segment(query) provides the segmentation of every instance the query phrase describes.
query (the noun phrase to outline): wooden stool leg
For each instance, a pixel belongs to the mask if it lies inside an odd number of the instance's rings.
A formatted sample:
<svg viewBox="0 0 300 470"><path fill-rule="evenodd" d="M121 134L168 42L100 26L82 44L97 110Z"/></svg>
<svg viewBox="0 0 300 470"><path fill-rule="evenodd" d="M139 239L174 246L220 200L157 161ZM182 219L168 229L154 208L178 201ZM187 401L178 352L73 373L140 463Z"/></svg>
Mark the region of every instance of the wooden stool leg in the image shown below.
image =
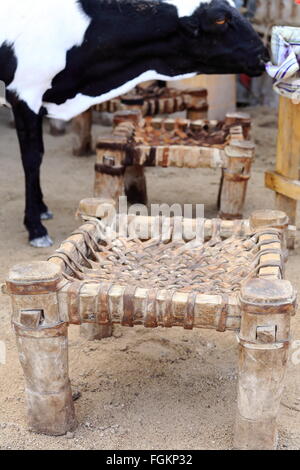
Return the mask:
<svg viewBox="0 0 300 470"><path fill-rule="evenodd" d="M239 336L239 372L238 395L238 409L235 428L234 447L243 450L266 450L275 449L277 445L277 417L279 409L288 357L290 318L295 309L295 294L289 281L261 279L250 280L243 288L241 294L241 312L242 318Z"/></svg>
<svg viewBox="0 0 300 470"><path fill-rule="evenodd" d="M93 154L92 141L92 108L74 118L72 122L73 132L73 156L85 156Z"/></svg>
<svg viewBox="0 0 300 470"><path fill-rule="evenodd" d="M114 135L107 138L97 145L97 153L95 169L95 173L94 196L104 199L111 199L117 203L119 202L119 198L124 195L125 189L125 173L126 167L124 164L126 156L127 137Z"/></svg>
<svg viewBox="0 0 300 470"><path fill-rule="evenodd" d="M144 167L137 165L126 168L125 177L125 193L128 199L128 202L132 204L142 204L147 205L147 188L146 184L145 171Z"/></svg>
<svg viewBox="0 0 300 470"><path fill-rule="evenodd" d="M29 425L32 431L52 435L62 435L76 427L76 421L68 372L68 343L67 338L68 324L60 321L59 315L57 295L58 286L61 279L60 270L56 265L48 262L37 263L27 265L19 265L12 269L7 284L7 290L11 294L13 309L13 324L16 335L20 361L22 366L25 378Z"/></svg>
<svg viewBox="0 0 300 470"><path fill-rule="evenodd" d="M112 324L108 325L101 325L93 323L85 323L80 326L80 335L88 341L99 340L106 338L111 337L113 333L113 326Z"/></svg>
<svg viewBox="0 0 300 470"><path fill-rule="evenodd" d="M234 140L224 149L227 157L227 165L225 169L223 169L219 199L220 205L220 217L227 219L231 219L242 218L243 211L248 183L250 177L251 167L254 156L255 147L253 143L249 141Z"/></svg>

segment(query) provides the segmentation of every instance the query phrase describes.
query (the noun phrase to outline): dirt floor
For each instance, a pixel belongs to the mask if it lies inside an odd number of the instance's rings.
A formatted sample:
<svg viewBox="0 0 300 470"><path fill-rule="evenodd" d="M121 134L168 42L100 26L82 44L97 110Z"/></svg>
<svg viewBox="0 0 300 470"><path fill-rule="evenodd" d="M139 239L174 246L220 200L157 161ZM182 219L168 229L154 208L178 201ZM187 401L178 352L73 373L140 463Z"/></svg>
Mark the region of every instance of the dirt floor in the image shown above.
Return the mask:
<svg viewBox="0 0 300 470"><path fill-rule="evenodd" d="M223 334L202 330L188 332L181 329L158 330L116 328L113 337L99 342L87 342L81 339L77 327L70 327L70 374L73 390L81 394L75 404L80 426L72 436L55 438L29 433L26 427L23 377L10 324L10 311L9 298L0 294L0 340L5 341L7 349L7 363L0 366L0 449L232 449L232 434L236 405L237 351L235 334ZM39 250L28 247L26 233L22 225L24 199L23 174L14 130L8 127L8 113L3 108L0 112L0 238L0 283L4 281L10 267L17 262L46 259L53 249ZM50 233L54 238L56 247L79 223L74 216L78 200L92 194L94 158L75 158L71 154L71 136L50 138L47 125L45 130L46 152L43 168L43 186L47 202L55 214L54 220L47 223ZM220 174L209 170L148 169L147 173L150 202L185 203L204 203L206 208L206 216L216 215L216 199ZM245 214L249 215L254 209L273 207L274 199L272 192L264 188L264 169L274 165L275 145L277 130L276 112L266 107L249 110L255 119L253 132L257 145L257 157L249 189ZM280 438L279 445L280 449L300 449L300 366L290 360L279 420ZM300 245L298 241L296 250L291 254L286 275L300 292ZM293 340L300 340L300 315L293 320ZM95 136L104 130L98 125L94 125ZM297 359L297 350L293 348L292 352Z"/></svg>

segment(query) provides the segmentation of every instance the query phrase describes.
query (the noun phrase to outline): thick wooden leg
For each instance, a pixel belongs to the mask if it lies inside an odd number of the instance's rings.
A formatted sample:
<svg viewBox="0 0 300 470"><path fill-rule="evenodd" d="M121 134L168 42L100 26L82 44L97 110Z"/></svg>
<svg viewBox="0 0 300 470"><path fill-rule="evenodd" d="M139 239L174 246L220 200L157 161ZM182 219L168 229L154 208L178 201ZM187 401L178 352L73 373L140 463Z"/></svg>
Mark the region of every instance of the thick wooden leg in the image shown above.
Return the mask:
<svg viewBox="0 0 300 470"><path fill-rule="evenodd" d="M73 134L73 156L85 156L93 154L92 135L92 108L74 118L72 122Z"/></svg>
<svg viewBox="0 0 300 470"><path fill-rule="evenodd" d="M239 336L239 372L238 395L238 409L235 428L234 447L243 450L268 450L275 449L277 445L277 417L279 410L287 362L290 333L290 316L295 312L295 294L291 285L288 281L263 279L250 280L243 288L241 294L241 312L242 318Z"/></svg>
<svg viewBox="0 0 300 470"><path fill-rule="evenodd" d="M128 202L132 204L142 204L147 205L147 188L146 184L145 171L144 167L137 165L126 168L125 177L125 193L128 199Z"/></svg>
<svg viewBox="0 0 300 470"><path fill-rule="evenodd" d="M255 147L253 143L249 141L238 140L234 140L224 149L227 157L227 166L223 171L219 196L220 216L225 219L231 219L242 218L248 182L250 175L252 162L254 157Z"/></svg>
<svg viewBox="0 0 300 470"><path fill-rule="evenodd" d="M95 169L95 175L94 196L104 199L111 199L117 202L119 201L119 197L124 195L125 187L125 168L124 163L126 156L126 147L127 141L126 137L113 135L103 139L97 145L97 155Z"/></svg>
<svg viewBox="0 0 300 470"><path fill-rule="evenodd" d="M113 332L113 328L112 324L108 325L101 325L93 323L85 323L81 325L80 330L80 335L84 338L88 340L88 341L99 340L106 338L111 337Z"/></svg>
<svg viewBox="0 0 300 470"><path fill-rule="evenodd" d="M52 435L62 435L76 427L76 421L68 372L68 360L67 323L60 321L58 308L57 293L61 279L60 269L53 264L45 262L19 265L11 270L7 284L7 289L11 296L13 309L13 324L17 339L19 355L25 378L29 425L32 431Z"/></svg>

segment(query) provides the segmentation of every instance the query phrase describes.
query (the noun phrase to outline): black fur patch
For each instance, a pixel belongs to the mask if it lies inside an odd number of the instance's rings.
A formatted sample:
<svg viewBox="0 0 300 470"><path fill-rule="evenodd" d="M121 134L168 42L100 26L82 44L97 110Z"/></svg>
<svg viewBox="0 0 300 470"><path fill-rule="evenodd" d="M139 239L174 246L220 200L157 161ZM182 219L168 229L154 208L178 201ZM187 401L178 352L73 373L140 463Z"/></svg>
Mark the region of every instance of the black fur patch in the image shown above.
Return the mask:
<svg viewBox="0 0 300 470"><path fill-rule="evenodd" d="M91 19L91 23L86 32L83 44L68 51L66 68L53 79L51 88L45 94L43 98L45 102L61 104L81 93L88 96L97 97L116 89L147 71L154 70L159 73L171 77L189 73L246 73L259 74L264 69L258 58L264 54L263 44L251 26L241 15L222 0L214 0L209 4L202 4L191 17L178 18L176 7L156 0L78 0L79 5ZM214 22L224 17L228 22L223 26L219 26Z"/></svg>
<svg viewBox="0 0 300 470"><path fill-rule="evenodd" d="M0 80L4 81L5 85L7 86L13 81L17 67L17 60L15 56L13 46L5 42L0 47Z"/></svg>

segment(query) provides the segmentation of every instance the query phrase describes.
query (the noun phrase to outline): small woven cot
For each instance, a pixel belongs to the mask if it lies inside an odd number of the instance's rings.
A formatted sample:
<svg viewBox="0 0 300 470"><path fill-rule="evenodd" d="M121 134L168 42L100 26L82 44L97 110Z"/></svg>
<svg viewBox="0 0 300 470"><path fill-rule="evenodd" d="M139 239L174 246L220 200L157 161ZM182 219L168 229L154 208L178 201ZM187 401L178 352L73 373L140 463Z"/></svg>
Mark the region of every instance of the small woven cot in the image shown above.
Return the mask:
<svg viewBox="0 0 300 470"><path fill-rule="evenodd" d="M285 235L288 229L288 220L284 213L272 211L258 211L248 220L227 221L219 220L128 216L116 216L113 226L108 224L106 203L94 199L81 201L79 211L87 222L67 238L47 262L36 262L15 266L10 272L6 288L12 299L13 323L25 378L30 428L38 432L59 435L76 428L76 421L68 373L67 332L69 324L80 324L89 337L99 339L112 335L112 325L117 322L125 326L143 325L148 328L160 327L214 328L221 332L232 330L238 333L239 353L238 409L234 436L234 447L244 449L270 449L276 447L277 431L276 420L283 388L290 334L290 318L295 312L295 293L290 283L284 280L284 267L286 258Z"/></svg>
<svg viewBox="0 0 300 470"><path fill-rule="evenodd" d="M251 167L255 152L255 144L249 140L251 120L248 115L240 113L228 113L223 121L151 118L142 119L138 112L121 112L114 115L115 128L112 134L99 138L97 145L97 154L95 168L95 175L94 196L104 198L111 198L117 201L125 192L130 202L146 204L147 200L147 194L144 167L151 167L204 168L221 169L221 179L218 197L218 204L221 217L235 219L242 217L248 182L251 174Z"/></svg>

